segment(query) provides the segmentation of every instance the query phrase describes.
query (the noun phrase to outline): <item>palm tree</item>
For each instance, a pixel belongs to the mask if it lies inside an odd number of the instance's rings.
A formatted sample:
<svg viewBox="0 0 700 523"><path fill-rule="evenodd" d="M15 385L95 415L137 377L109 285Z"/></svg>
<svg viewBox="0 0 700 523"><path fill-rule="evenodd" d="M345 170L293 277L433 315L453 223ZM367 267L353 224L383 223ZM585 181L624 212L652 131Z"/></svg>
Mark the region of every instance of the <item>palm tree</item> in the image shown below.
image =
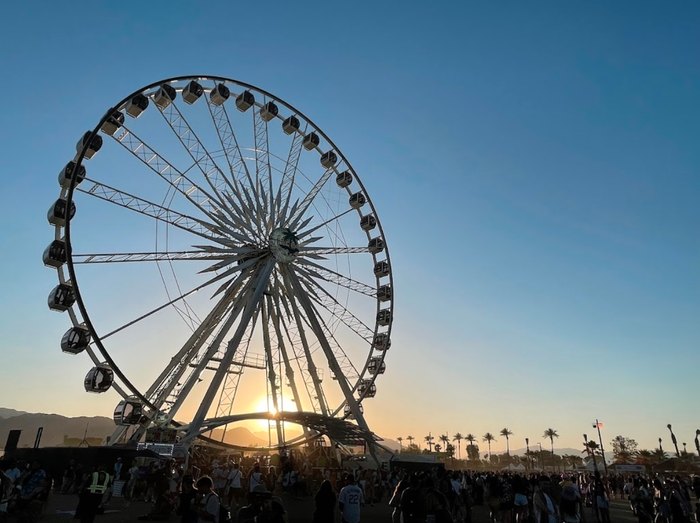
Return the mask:
<svg viewBox="0 0 700 523"><path fill-rule="evenodd" d="M442 448L446 449L446 445L450 442L449 437L447 434L443 434L439 436L439 440L443 443Z"/></svg>
<svg viewBox="0 0 700 523"><path fill-rule="evenodd" d="M432 449L434 437L433 437L430 432L428 435L424 437L424 439L429 448L429 452L432 452Z"/></svg>
<svg viewBox="0 0 700 523"><path fill-rule="evenodd" d="M416 439L411 435L408 435L406 438L406 439L409 443L409 447L410 446L414 443L412 442Z"/></svg>
<svg viewBox="0 0 700 523"><path fill-rule="evenodd" d="M486 441L488 445L489 453L489 461L491 458L491 443L492 441L496 441L496 438L489 432L487 432L483 437L483 441Z"/></svg>
<svg viewBox="0 0 700 523"><path fill-rule="evenodd" d="M553 444L553 440L556 436L557 439L559 436L556 430L551 428L549 428L544 431L543 437L548 438L550 439L551 445L551 451L553 457L554 455Z"/></svg>
<svg viewBox="0 0 700 523"><path fill-rule="evenodd" d="M457 449L458 451L458 459L461 459L461 440L464 439L460 432L457 432L454 436L453 441L457 441L458 445Z"/></svg>
<svg viewBox="0 0 700 523"><path fill-rule="evenodd" d="M509 447L509 436L513 434L514 433L507 428L503 428L500 432L500 435L504 436L506 438L507 446L507 455L510 456Z"/></svg>
<svg viewBox="0 0 700 523"><path fill-rule="evenodd" d="M398 438L397 436L397 441L399 442L400 446L400 453L402 450L402 445L403 437L399 436Z"/></svg>

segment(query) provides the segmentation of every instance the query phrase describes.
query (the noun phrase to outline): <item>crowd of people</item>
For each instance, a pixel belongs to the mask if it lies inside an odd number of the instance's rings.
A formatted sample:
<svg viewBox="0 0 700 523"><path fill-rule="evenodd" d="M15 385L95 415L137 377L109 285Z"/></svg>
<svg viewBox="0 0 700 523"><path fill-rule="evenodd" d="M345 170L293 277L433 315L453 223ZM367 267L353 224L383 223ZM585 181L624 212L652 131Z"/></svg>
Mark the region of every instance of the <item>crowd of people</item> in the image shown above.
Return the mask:
<svg viewBox="0 0 700 523"><path fill-rule="evenodd" d="M364 505L388 504L392 514L392 523L472 523L473 508L481 506L487 511L492 523L610 523L610 500L624 501L640 523L691 523L699 521L700 476L684 477L667 475L576 473L555 474L499 472L451 471L438 467L420 471L366 467L347 462L344 467L317 467L310 460L285 458L272 464L264 458L243 458L212 457L192 461L187 470L173 460L139 458L128 464L118 458L109 466L86 467L72 460L59 477L51 478L36 461L24 464L0 460L0 523L13 513L13 520L30 523L39 519L51 489L60 495L78 495L75 517L82 523L92 523L113 497L122 497L127 505L137 501L148 502L150 510L140 516L140 520L166 520L193 523L204 521L250 523L284 523L287 519L285 501L314 498L313 523L360 523Z"/></svg>
<svg viewBox="0 0 700 523"><path fill-rule="evenodd" d="M500 473L489 472L479 473L436 469L430 473L414 473L404 475L396 486L390 501L393 523L471 523L473 506L484 505L488 510L492 523L585 523L590 518L589 523L610 523L610 499L623 499L629 502L630 509L641 523L689 523L697 521L698 507L697 501L700 497L700 476L687 481L677 476L613 475L574 473L559 475ZM696 500L695 507L691 501L693 492Z"/></svg>

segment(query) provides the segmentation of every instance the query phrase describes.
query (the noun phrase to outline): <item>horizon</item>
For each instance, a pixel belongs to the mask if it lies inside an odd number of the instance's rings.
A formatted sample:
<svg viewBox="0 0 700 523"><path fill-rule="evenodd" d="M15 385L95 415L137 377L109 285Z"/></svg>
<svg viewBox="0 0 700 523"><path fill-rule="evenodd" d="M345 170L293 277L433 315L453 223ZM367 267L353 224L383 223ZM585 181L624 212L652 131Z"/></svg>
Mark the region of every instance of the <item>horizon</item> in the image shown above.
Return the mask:
<svg viewBox="0 0 700 523"><path fill-rule="evenodd" d="M662 5L645 1L610 4L474 5L372 5L370 17L361 5L308 4L303 13L284 2L272 3L266 27L241 21L235 6L222 6L217 15L177 7L166 12L136 3L94 6L74 12L58 4L45 6L39 19L33 2L7 5L6 18L14 21L1 36L4 70L14 92L0 118L6 153L7 226L0 240L5 278L0 314L1 332L0 399L12 409L110 417L121 396L116 392L86 394L82 381L94 363L85 355L62 354L59 342L71 323L67 316L49 311L45 300L56 283L56 272L41 265L41 253L55 237L45 213L60 191L55 177L75 152L75 142L117 101L148 83L192 72L232 77L273 93L309 116L349 159L376 207L391 258L396 300L385 374L377 379L377 396L362 402L370 430L388 437L450 433L496 434L495 450L507 446L497 434L504 426L515 432L511 440L538 442L548 426L558 430L561 446L574 448L597 419L604 423L604 442L619 434L634 438L642 448L656 448L659 436L670 445L669 422L680 441L691 443L700 423L696 402L700 339L700 149L696 144L700 131L700 56L688 50L700 49L700 3ZM97 332L103 334L157 304L175 284L154 267L94 269L80 268L78 279ZM170 360L210 301L201 294L192 299L195 315L168 308L162 318L111 337L109 351L130 379L144 391ZM80 200L74 222L74 242L87 253L153 248L164 232ZM134 177L134 163L113 162L107 146L88 165L91 174L147 194L153 187ZM236 412L270 411L264 373L247 370L242 384ZM364 321L374 321L375 309L364 302L352 310ZM147 127L156 118L151 110L138 121ZM197 407L194 397L181 413L189 417ZM285 391L280 408L291 410L291 395ZM363 363L364 346L350 353ZM189 166L183 153L174 157Z"/></svg>

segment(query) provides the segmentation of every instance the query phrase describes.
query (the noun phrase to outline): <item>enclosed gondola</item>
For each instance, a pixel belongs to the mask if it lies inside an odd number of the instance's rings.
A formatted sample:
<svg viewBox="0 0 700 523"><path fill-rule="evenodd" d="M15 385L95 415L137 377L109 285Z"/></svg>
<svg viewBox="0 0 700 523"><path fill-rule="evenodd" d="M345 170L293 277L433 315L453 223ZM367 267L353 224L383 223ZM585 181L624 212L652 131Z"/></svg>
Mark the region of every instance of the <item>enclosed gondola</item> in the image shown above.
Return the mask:
<svg viewBox="0 0 700 523"><path fill-rule="evenodd" d="M255 101L254 95L248 89L237 96L236 101L236 106L239 111L243 112L247 111L250 107L254 105Z"/></svg>
<svg viewBox="0 0 700 523"><path fill-rule="evenodd" d="M80 353L87 348L91 341L91 336L89 330L83 325L70 328L63 336L61 340L61 348L63 352L74 354Z"/></svg>
<svg viewBox="0 0 700 523"><path fill-rule="evenodd" d="M76 170L76 163L70 160L60 172L58 176L59 185L64 188L68 188L68 187L75 176L77 186L83 181L86 176L86 168L81 164Z"/></svg>
<svg viewBox="0 0 700 523"><path fill-rule="evenodd" d="M131 396L120 401L114 410L113 419L116 424L125 426L137 424L139 423L143 415L143 403L135 397Z"/></svg>
<svg viewBox="0 0 700 523"><path fill-rule="evenodd" d="M114 381L114 371L105 363L101 363L90 370L86 375L84 381L85 391L93 393L102 393L108 391L111 387Z"/></svg>
<svg viewBox="0 0 700 523"><path fill-rule="evenodd" d="M56 267L62 266L67 260L67 250L65 242L61 240L53 240L46 248L43 253L42 259L45 266Z"/></svg>
<svg viewBox="0 0 700 523"><path fill-rule="evenodd" d="M82 136L76 143L76 152L80 153L85 146L85 152L84 157L87 159L91 159L101 148L103 144L103 139L99 134L95 134L91 139L91 131L86 131Z"/></svg>
<svg viewBox="0 0 700 523"><path fill-rule="evenodd" d="M182 95L183 100L188 104L192 104L198 100L202 96L204 89L202 85L196 81L192 79L186 86L183 90Z"/></svg>
<svg viewBox="0 0 700 523"><path fill-rule="evenodd" d="M177 93L175 89L171 85L167 84L162 84L157 91L153 96L154 103L161 109L165 109L176 99Z"/></svg>
<svg viewBox="0 0 700 523"><path fill-rule="evenodd" d="M76 210L75 204L71 201L70 209L68 208L66 199L59 197L49 209L47 215L48 221L53 225L64 226L67 218L69 220L74 217Z"/></svg>
<svg viewBox="0 0 700 523"><path fill-rule="evenodd" d="M51 310L62 312L68 310L75 302L75 294L71 285L67 284L58 284L50 293L48 299L48 305Z"/></svg>
<svg viewBox="0 0 700 523"><path fill-rule="evenodd" d="M127 102L126 109L126 113L130 116L134 118L138 118L147 108L149 104L148 98L142 94L139 93L133 97Z"/></svg>
<svg viewBox="0 0 700 523"><path fill-rule="evenodd" d="M215 105L220 105L224 103L230 96L230 91L227 86L221 83L219 83L211 90L210 97L211 102Z"/></svg>

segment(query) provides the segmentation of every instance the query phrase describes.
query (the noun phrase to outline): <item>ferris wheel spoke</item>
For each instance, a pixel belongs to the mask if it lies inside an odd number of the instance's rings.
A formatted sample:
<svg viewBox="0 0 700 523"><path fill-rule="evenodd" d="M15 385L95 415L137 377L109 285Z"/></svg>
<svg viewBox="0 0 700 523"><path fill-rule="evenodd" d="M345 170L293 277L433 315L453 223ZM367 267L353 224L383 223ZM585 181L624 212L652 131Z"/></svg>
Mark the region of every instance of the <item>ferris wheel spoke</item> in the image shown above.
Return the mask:
<svg viewBox="0 0 700 523"><path fill-rule="evenodd" d="M217 230L216 226L207 222L175 211L93 180L87 178L76 190L82 193L108 202L129 210L174 226L203 238L214 241L220 241L211 232Z"/></svg>
<svg viewBox="0 0 700 523"><path fill-rule="evenodd" d="M226 260L230 263L236 260L237 256L222 254L213 254L199 251L146 252L134 253L104 253L82 254L72 254L74 264L118 263L141 262L180 261L201 261Z"/></svg>
<svg viewBox="0 0 700 523"><path fill-rule="evenodd" d="M159 410L167 398L185 373L189 364L215 329L222 317L231 306L236 293L242 284L242 280L235 285L219 300L178 352L171 358L170 362L149 388L146 395Z"/></svg>
<svg viewBox="0 0 700 523"><path fill-rule="evenodd" d="M258 308L264 292L268 285L275 263L274 258L270 258L258 268L255 275L251 276L251 293L241 314L241 319L233 337L229 342L226 350L221 360L219 367L214 374L200 405L195 414L185 437L185 441L191 441L198 433L217 391L221 385L227 370L231 364L236 351L244 335L249 322Z"/></svg>
<svg viewBox="0 0 700 523"><path fill-rule="evenodd" d="M263 199L265 206L264 213L260 218L264 218L267 233L271 232L273 224L273 209L274 203L270 163L269 150L268 122L263 119L260 111L260 107L255 107L253 114L256 171L260 181L260 191L262 195L266 191L268 198ZM263 104L265 103L265 99L263 99Z"/></svg>
<svg viewBox="0 0 700 523"><path fill-rule="evenodd" d="M219 275L196 287L193 288L186 292L180 294L176 297L157 307L117 328L110 331L106 334L101 336L102 340L106 339L123 330L137 323L142 321L174 304L179 302L199 291L218 281L225 276ZM230 270L228 275L233 274L234 270L242 271L248 268L249 264L245 267L242 265ZM232 283L228 282L226 287L229 287ZM243 277L247 276L244 273Z"/></svg>
<svg viewBox="0 0 700 523"><path fill-rule="evenodd" d="M301 400L297 386L294 371L284 339L280 318L279 295L270 296L266 296L268 310L270 311L270 316L275 332L276 338L278 341L279 348L284 364L286 379L291 389L294 402L299 411L303 411ZM307 435L305 430L305 436Z"/></svg>
<svg viewBox="0 0 700 523"><path fill-rule="evenodd" d="M291 283L288 278L284 278L286 290L285 295L289 303L289 307L292 311L292 315L302 346L308 372L311 377L311 383L313 390L310 391L307 383L307 391L311 404L318 408L324 415L328 415L329 411L323 390L321 385L322 381L319 376L318 369L313 359L304 324L301 313L293 297L294 293ZM299 361L301 370L301 358Z"/></svg>
<svg viewBox="0 0 700 523"><path fill-rule="evenodd" d="M336 171L335 166L327 169L318 181L314 185L301 202L294 210L288 221L288 228L295 229L304 215L315 199L325 184Z"/></svg>
<svg viewBox="0 0 700 523"><path fill-rule="evenodd" d="M357 254L364 254L370 252L368 247L351 247L345 246L343 247L300 247L299 252L299 256L306 256L317 259L326 259L325 255Z"/></svg>
<svg viewBox="0 0 700 523"><path fill-rule="evenodd" d="M289 205L294 184L302 147L303 138L309 125L305 123L303 131L294 131L282 178L279 185L278 194L280 198L281 207L276 218L276 225L281 225L286 216Z"/></svg>
<svg viewBox="0 0 700 523"><path fill-rule="evenodd" d="M212 195L189 179L187 175L176 168L150 146L133 133L128 127L124 126L121 132L112 136L115 141L121 145L147 167L172 187L201 212L212 219L212 213L221 203L216 204Z"/></svg>
<svg viewBox="0 0 700 523"><path fill-rule="evenodd" d="M368 342L372 342L374 335L373 330L351 312L330 293L324 288L311 280L302 277L300 279L316 303L321 306L333 316L339 320L349 329L354 332L362 339Z"/></svg>
<svg viewBox="0 0 700 523"><path fill-rule="evenodd" d="M234 189L232 185L213 159L211 155L178 107L176 102L172 101L167 107L156 106L166 122L187 152L217 197L216 201L219 207L225 206L220 193L227 188Z"/></svg>
<svg viewBox="0 0 700 523"><path fill-rule="evenodd" d="M290 271L286 271L286 275L290 280L294 293L295 298L301 305L306 314L306 318L309 322L312 329L326 357L329 366L331 370L337 378L337 382L346 400L350 406L354 417L360 427L369 430L360 409L353 396L353 392L348 382L346 373L344 373L332 348L324 332L323 322L317 314L315 309L308 296L304 292L300 282L294 273Z"/></svg>
<svg viewBox="0 0 700 523"><path fill-rule="evenodd" d="M352 207L346 210L319 224L307 230L303 230L303 225L298 228L303 231L298 234L299 240L315 232L320 229L329 225L335 221L348 214L355 211Z"/></svg>
<svg viewBox="0 0 700 523"><path fill-rule="evenodd" d="M299 263L305 267L300 269L313 278L318 279L341 286L345 288L365 295L374 298L378 297L376 288L348 277L344 275L308 260L300 259Z"/></svg>
<svg viewBox="0 0 700 523"><path fill-rule="evenodd" d="M318 315L318 310L313 304L314 302L342 322L364 340L368 342L367 338L360 333L358 327L364 326L367 332L372 332L363 323L348 311L349 316L343 318L325 306L323 300L328 298L342 308L335 298L330 295L325 289L313 283L307 281L303 275L295 273L300 283L307 291L306 295L317 314L318 320L329 344L332 345L335 355L342 364L343 374L348 380L355 380L359 379L359 373L357 369L335 338L333 333L326 323L322 316ZM346 321L351 317L354 321ZM320 293L316 292L317 289Z"/></svg>
<svg viewBox="0 0 700 523"><path fill-rule="evenodd" d="M278 399L278 394L282 388L278 382L278 378L275 369L275 363L273 357L273 349L269 329L270 318L268 312L266 301L263 296L260 306L262 321L263 342L265 353L269 389L269 393L272 398L274 412L280 412L280 405ZM283 440L281 423L277 420L275 422L278 441Z"/></svg>

